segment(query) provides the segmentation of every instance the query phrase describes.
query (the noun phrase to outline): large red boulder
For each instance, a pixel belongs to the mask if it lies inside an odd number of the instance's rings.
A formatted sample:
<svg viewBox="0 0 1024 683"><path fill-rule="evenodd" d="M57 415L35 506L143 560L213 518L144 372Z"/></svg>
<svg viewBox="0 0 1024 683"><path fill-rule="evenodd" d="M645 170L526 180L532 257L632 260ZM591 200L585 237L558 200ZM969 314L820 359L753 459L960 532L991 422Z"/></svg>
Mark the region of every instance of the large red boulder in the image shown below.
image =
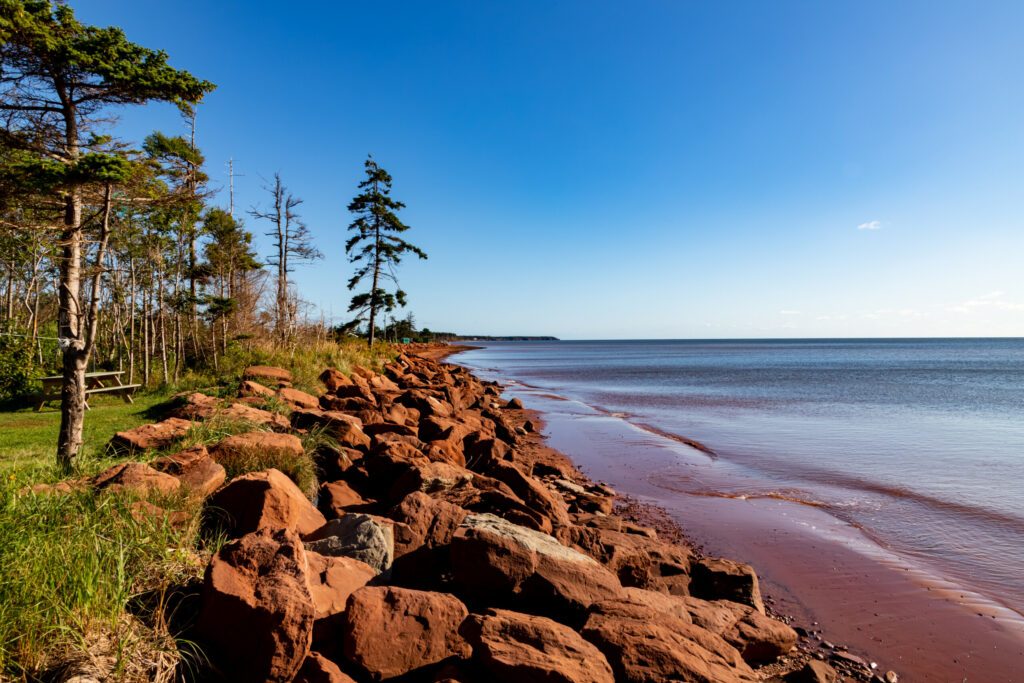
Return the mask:
<svg viewBox="0 0 1024 683"><path fill-rule="evenodd" d="M319 509L329 518L336 518L344 515L347 508L365 505L367 501L346 482L342 480L321 484L318 500Z"/></svg>
<svg viewBox="0 0 1024 683"><path fill-rule="evenodd" d="M210 498L208 504L230 536L239 536L261 529L293 529L301 535L311 534L326 523L326 519L301 492L291 479L278 470L271 469L252 473L235 478Z"/></svg>
<svg viewBox="0 0 1024 683"><path fill-rule="evenodd" d="M289 387L283 387L277 391L277 396L283 401L295 407L309 409L315 409L319 408L319 398L303 391Z"/></svg>
<svg viewBox="0 0 1024 683"><path fill-rule="evenodd" d="M622 601L595 604L580 634L596 646L606 657L614 672L616 681L628 683L675 683L681 681L700 683L752 683L760 679L742 659L737 651L721 638L686 621L644 606Z"/></svg>
<svg viewBox="0 0 1024 683"><path fill-rule="evenodd" d="M384 586L359 588L350 598L346 609L342 649L345 657L373 680L387 680L453 658L468 657L472 651L458 631L468 614L466 607L452 595Z"/></svg>
<svg viewBox="0 0 1024 683"><path fill-rule="evenodd" d="M225 469L210 456L205 446L199 445L177 453L159 458L151 461L150 466L159 471L176 477L180 481L182 486L197 496L205 497L211 494L224 483L226 476Z"/></svg>
<svg viewBox="0 0 1024 683"><path fill-rule="evenodd" d="M771 618L749 606L725 600L707 601L692 597L674 598L685 606L695 624L722 637L739 651L745 660L751 663L769 662L787 653L796 644L798 636L794 630L780 621Z"/></svg>
<svg viewBox="0 0 1024 683"><path fill-rule="evenodd" d="M693 596L708 600L724 599L751 606L763 615L765 611L759 587L758 577L752 567L743 563L721 558L704 557L692 562L690 589Z"/></svg>
<svg viewBox="0 0 1024 683"><path fill-rule="evenodd" d="M294 461L305 457L305 452L301 441L296 435L261 431L255 431L227 436L210 449L210 454L217 462L230 466L232 462L242 464L257 462L266 462L272 458L285 462Z"/></svg>
<svg viewBox="0 0 1024 683"><path fill-rule="evenodd" d="M492 606L513 605L524 611L549 617L571 625L581 623L592 603L622 597L622 588L617 578L593 559L561 544L549 535L520 526L490 514L467 516L451 540L451 561L455 581L460 590Z"/></svg>
<svg viewBox="0 0 1024 683"><path fill-rule="evenodd" d="M462 632L473 649L474 657L482 669L494 680L505 683L518 683L522 681L543 681L553 683L615 683L612 670L604 656L598 649L570 628L546 618L502 610L493 609L482 615L473 615L463 624Z"/></svg>
<svg viewBox="0 0 1024 683"><path fill-rule="evenodd" d="M468 514L464 509L443 501L434 499L422 492L417 491L408 495L388 513L388 517L401 523L401 534L396 533L395 544L395 556L400 557L422 548L433 549L448 545L459 526Z"/></svg>
<svg viewBox="0 0 1024 683"><path fill-rule="evenodd" d="M363 451L368 449L371 442L370 437L363 432L361 420L342 411L311 409L294 410L291 416L291 425L297 429L308 429L319 428L332 437L342 446Z"/></svg>
<svg viewBox="0 0 1024 683"><path fill-rule="evenodd" d="M167 495L178 491L181 483L176 477L160 472L146 464L135 462L128 462L116 465L102 472L94 477L91 482L93 487L98 490L129 492L138 496L148 496L154 494Z"/></svg>
<svg viewBox="0 0 1024 683"><path fill-rule="evenodd" d="M327 368L320 374L319 379L325 386L329 393L335 392L339 387L351 385L352 381L345 374L334 368Z"/></svg>
<svg viewBox="0 0 1024 683"><path fill-rule="evenodd" d="M260 531L224 545L212 559L205 574L197 631L204 650L225 680L290 682L308 655L313 633L314 609L307 582L307 561L301 540L292 530Z"/></svg>
<svg viewBox="0 0 1024 683"><path fill-rule="evenodd" d="M185 436L194 424L191 420L172 417L157 423L144 425L127 431L117 432L110 442L110 447L116 452L129 454L147 450L164 448L169 446L179 439Z"/></svg>
<svg viewBox="0 0 1024 683"><path fill-rule="evenodd" d="M307 550L306 555L308 566L308 584L314 607L316 620L324 619L343 612L350 595L364 586L377 576L377 572L367 564L353 558L326 556Z"/></svg>

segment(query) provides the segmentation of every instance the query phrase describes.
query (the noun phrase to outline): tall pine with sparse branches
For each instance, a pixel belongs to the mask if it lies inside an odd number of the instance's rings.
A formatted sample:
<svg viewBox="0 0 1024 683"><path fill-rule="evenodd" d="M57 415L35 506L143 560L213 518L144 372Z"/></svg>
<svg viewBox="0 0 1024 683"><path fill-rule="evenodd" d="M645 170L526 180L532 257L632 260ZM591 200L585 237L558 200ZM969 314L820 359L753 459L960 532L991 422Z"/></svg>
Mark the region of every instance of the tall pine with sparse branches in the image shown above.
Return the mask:
<svg viewBox="0 0 1024 683"><path fill-rule="evenodd" d="M354 290L362 283L369 281L369 289L353 295L348 311L356 313L356 321L368 316L368 342L371 347L375 340L377 314L388 312L406 304L406 293L400 289L395 271L404 254L410 253L426 260L427 253L398 236L410 229L396 215L406 205L390 197L392 177L369 156L364 164L366 177L358 186L359 192L348 206L348 211L356 217L347 229L355 233L345 244L350 263L356 264L356 270L348 284L348 290ZM385 282L394 284L394 291L386 291Z"/></svg>

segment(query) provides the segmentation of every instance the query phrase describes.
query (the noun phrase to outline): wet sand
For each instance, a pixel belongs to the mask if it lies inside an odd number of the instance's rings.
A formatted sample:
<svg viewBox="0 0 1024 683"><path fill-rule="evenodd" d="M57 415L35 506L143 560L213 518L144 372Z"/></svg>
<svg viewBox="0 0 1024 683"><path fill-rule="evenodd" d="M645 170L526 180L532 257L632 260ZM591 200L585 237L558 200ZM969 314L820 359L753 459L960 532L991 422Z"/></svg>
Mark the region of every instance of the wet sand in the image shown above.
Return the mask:
<svg viewBox="0 0 1024 683"><path fill-rule="evenodd" d="M713 459L708 453L572 401L503 380L510 392L543 415L550 446L568 455L585 473L644 503L664 508L695 543L711 554L733 557L755 566L776 611L794 616L794 623L819 634L820 641L844 646L868 662L877 662L879 673L895 669L901 681L937 683L1024 683L1024 621L1019 614L942 581L886 551L853 526L812 506L777 498L740 499L698 494L716 476Z"/></svg>

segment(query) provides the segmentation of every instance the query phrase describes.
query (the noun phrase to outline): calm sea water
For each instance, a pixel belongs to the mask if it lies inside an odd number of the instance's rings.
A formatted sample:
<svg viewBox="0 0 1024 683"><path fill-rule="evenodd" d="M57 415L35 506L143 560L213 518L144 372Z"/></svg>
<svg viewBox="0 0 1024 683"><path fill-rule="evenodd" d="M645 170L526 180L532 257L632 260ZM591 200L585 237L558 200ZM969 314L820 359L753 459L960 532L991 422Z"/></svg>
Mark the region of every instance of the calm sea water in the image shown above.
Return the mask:
<svg viewBox="0 0 1024 683"><path fill-rule="evenodd" d="M679 481L679 490L729 496L777 496L819 506L855 526L880 545L1024 614L1024 339L932 340L637 341L612 341L488 343L485 348L459 355L458 362L575 400L656 431L696 439L715 451L717 476L705 482Z"/></svg>

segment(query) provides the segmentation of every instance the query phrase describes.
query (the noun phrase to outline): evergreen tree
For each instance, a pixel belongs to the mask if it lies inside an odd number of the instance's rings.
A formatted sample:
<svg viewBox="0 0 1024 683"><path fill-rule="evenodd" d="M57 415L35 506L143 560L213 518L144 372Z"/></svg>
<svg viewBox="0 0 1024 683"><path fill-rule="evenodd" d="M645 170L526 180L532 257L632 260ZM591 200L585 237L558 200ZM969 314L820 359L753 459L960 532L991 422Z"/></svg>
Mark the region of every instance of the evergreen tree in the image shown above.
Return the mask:
<svg viewBox="0 0 1024 683"><path fill-rule="evenodd" d="M90 183L105 184L103 232L100 243L105 248L110 212L111 183L122 180L127 173L121 158L100 148L104 137L90 134L111 106L163 101L184 105L198 102L213 86L167 64L167 55L129 42L121 29L86 26L77 20L69 6L36 0L0 0L0 109L6 118L0 137L5 148L18 151L19 164L14 173L62 204L58 334L63 354L62 414L58 442L58 463L69 469L80 451L85 410L85 371L95 338L84 325L89 318L95 321L95 307L83 301L83 194Z"/></svg>
<svg viewBox="0 0 1024 683"><path fill-rule="evenodd" d="M348 229L356 233L345 243L350 262L358 265L356 271L348 283L348 289L353 290L364 280L370 280L369 290L353 295L348 311L357 313L357 321L368 314L368 341L370 346L374 344L376 330L375 325L378 314L389 312L406 303L406 293L400 289L395 271L404 254L411 253L425 260L428 254L398 236L410 229L399 219L397 212L406 206L390 197L392 177L369 156L364 165L366 177L358 186L360 191L348 206L348 211L356 216ZM391 281L396 288L392 293L384 288L384 280Z"/></svg>

